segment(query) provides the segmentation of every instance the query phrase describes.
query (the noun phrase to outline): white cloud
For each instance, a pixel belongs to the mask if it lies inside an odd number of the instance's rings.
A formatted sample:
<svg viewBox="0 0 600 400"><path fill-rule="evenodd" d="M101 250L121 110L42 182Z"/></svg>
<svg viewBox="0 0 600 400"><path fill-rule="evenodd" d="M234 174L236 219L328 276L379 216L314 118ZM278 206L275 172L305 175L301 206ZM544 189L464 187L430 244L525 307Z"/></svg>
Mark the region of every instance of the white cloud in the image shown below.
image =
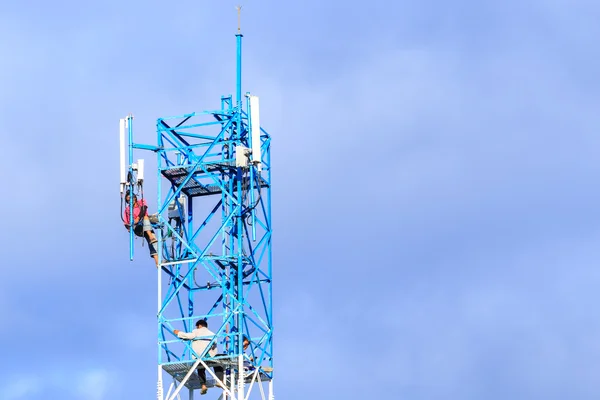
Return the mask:
<svg viewBox="0 0 600 400"><path fill-rule="evenodd" d="M377 330L382 346L366 356L373 364L382 365L381 374L384 381L417 386L432 385L463 390L461 398L475 398L495 385L490 381L496 378L496 384L507 385L520 394L530 393L532 398L549 398L562 388L570 387L574 398L586 398L600 389L593 375L600 370L600 347L597 342L600 326L594 313L600 276L593 260L598 259L600 232L586 239L567 237L529 245L525 248L505 249L502 253L465 260L462 269L454 269L461 279L442 279L433 273L427 283L417 282L403 288L401 296L387 294L375 305L360 301L353 302L357 314L366 316L366 325ZM389 304L390 313L382 313L379 307L381 303ZM428 393L433 389L422 389Z"/></svg>
<svg viewBox="0 0 600 400"><path fill-rule="evenodd" d="M145 334L142 332L152 332L157 329L156 316L152 317L153 314L142 315L142 311L136 312L130 310L126 312L123 311L114 315L115 323L111 329L115 329L110 334L116 338L114 339L129 351L139 353L144 353L143 350L154 349L156 345L156 336L149 334Z"/></svg>
<svg viewBox="0 0 600 400"><path fill-rule="evenodd" d="M34 376L23 376L14 378L10 382L6 383L4 387L0 388L0 397L4 400L13 400L28 399L37 394L41 391L42 387L38 379Z"/></svg>
<svg viewBox="0 0 600 400"><path fill-rule="evenodd" d="M102 400L106 398L108 392L109 386L114 384L114 379L108 371L103 369L94 369L84 372L78 380L77 387L77 392L82 400Z"/></svg>
<svg viewBox="0 0 600 400"><path fill-rule="evenodd" d="M45 365L41 372L34 375L21 373L11 377L0 387L0 396L1 400L47 399L49 393L61 393L64 399L93 400L103 400L109 398L110 393L115 393L115 387L119 386L119 381L114 374L107 369L101 367L93 368L59 365L53 368Z"/></svg>

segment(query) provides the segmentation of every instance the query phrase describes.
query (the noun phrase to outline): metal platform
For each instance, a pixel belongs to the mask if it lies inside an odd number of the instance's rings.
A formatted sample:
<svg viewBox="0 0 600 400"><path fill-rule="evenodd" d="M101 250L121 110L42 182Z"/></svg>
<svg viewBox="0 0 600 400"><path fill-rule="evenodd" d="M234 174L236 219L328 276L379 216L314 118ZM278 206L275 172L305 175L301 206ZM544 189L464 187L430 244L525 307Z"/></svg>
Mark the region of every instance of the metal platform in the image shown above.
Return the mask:
<svg viewBox="0 0 600 400"><path fill-rule="evenodd" d="M207 176L204 170L197 168L192 172L193 166L188 167L180 167L165 169L161 171L162 175L172 183L173 185L178 186L187 178L189 174L195 175L185 183L182 192L189 196L194 197L205 196L219 194L222 192L221 186L214 184L201 184L198 179L194 179L194 177L200 178L202 175ZM207 171L215 173L223 172L227 169L234 169L237 167L226 164L208 164ZM260 187L268 187L268 183L260 176ZM242 184L248 186L250 182L248 178L244 178Z"/></svg>
<svg viewBox="0 0 600 400"><path fill-rule="evenodd" d="M163 370L168 373L179 383L181 382L194 364L193 360L192 361L184 362L172 364L162 365ZM206 361L206 364L210 367L218 366L219 365L223 367L225 371L229 368L237 368L238 359L222 359L224 360L212 361ZM198 375L195 371L185 384L185 387L192 390L200 389L201 386ZM209 388L215 386L215 381L209 372L206 373L207 380L206 385ZM245 371L247 375L245 378L246 384L251 382L254 370ZM262 372L260 374L260 381L265 382L270 381L270 377ZM227 371L225 373L225 377L227 380Z"/></svg>

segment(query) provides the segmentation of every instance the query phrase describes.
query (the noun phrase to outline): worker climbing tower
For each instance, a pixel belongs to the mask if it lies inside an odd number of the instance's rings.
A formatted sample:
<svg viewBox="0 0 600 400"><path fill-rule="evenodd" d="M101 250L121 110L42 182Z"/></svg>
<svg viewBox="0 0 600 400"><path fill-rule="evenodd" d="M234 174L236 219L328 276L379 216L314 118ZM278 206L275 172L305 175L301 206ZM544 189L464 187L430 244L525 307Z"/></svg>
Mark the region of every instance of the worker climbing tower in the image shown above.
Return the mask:
<svg viewBox="0 0 600 400"><path fill-rule="evenodd" d="M140 144L134 141L133 119L131 115L121 120L121 191L122 205L135 207L132 199L125 205L123 192L143 193L144 173L144 160L134 160L134 152L154 152L157 157L157 209L147 211L158 241L155 245L158 252L158 298L157 307L158 365L157 400L179 399L185 387L191 400L200 385L197 368L206 368L208 395L230 400L273 399L273 351L271 225L271 171L270 136L260 125L259 98L249 93L242 94L242 35L240 30L238 9L238 30L236 36L236 96L221 96L219 109L157 119L157 145ZM174 331L192 332L198 320L206 320L214 335L187 340L180 339ZM201 355L192 350L194 340L204 340L208 345ZM215 366L224 368L223 380L218 379L213 370ZM130 256L133 260L134 230L129 233L131 247ZM216 345L216 355L207 352Z"/></svg>

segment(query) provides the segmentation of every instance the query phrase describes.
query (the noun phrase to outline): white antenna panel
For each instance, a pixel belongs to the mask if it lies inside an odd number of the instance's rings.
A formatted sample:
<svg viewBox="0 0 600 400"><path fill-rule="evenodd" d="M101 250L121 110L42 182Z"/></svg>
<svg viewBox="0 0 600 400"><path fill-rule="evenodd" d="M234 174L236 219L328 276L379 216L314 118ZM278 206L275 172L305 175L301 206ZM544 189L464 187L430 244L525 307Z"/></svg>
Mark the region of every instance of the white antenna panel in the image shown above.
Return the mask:
<svg viewBox="0 0 600 400"><path fill-rule="evenodd" d="M144 160L142 159L138 159L137 166L137 179L139 183L142 183L144 179Z"/></svg>
<svg viewBox="0 0 600 400"><path fill-rule="evenodd" d="M126 123L125 119L120 119L120 172L121 194L124 190L124 186L127 182L126 181L125 154L125 129Z"/></svg>
<svg viewBox="0 0 600 400"><path fill-rule="evenodd" d="M260 172L261 169L261 143L260 136L261 134L260 129L259 106L259 98L256 96L250 96L250 129L251 137L252 159L253 162L257 167Z"/></svg>
<svg viewBox="0 0 600 400"><path fill-rule="evenodd" d="M181 195L179 199L175 199L169 203L168 210L168 217L171 218L179 218L179 210L176 203L177 202L179 203L181 208L181 212L183 216L183 220L185 220L186 216L187 208L187 201L185 196Z"/></svg>

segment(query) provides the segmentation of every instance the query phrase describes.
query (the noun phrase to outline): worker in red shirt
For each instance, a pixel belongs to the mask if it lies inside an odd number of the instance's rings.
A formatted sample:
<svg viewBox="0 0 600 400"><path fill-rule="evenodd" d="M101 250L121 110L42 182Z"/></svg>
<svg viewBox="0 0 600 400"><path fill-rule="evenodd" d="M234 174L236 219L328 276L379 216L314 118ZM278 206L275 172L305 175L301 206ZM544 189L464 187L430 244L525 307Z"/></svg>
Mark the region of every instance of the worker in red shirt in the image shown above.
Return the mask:
<svg viewBox="0 0 600 400"><path fill-rule="evenodd" d="M150 255L155 261L158 267L158 256L156 248L157 239L152 228L152 226L147 214L147 204L143 199L139 201L134 193L133 196L133 203L134 233L139 237L144 237L148 244ZM128 231L130 231L130 210L129 206L130 198L130 193L128 190L125 197L126 205L124 213L124 224Z"/></svg>

